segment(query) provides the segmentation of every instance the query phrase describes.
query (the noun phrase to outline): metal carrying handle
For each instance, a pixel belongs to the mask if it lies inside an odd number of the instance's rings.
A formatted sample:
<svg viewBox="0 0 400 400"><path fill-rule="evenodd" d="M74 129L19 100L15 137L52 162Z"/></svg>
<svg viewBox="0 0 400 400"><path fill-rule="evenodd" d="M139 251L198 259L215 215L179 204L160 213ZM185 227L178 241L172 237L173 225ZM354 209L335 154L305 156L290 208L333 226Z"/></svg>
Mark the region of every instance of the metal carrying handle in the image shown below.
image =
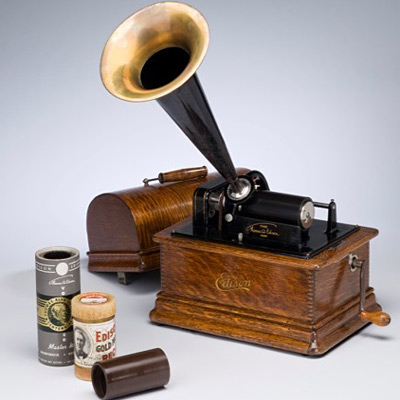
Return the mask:
<svg viewBox="0 0 400 400"><path fill-rule="evenodd" d="M169 182L177 182L191 180L193 179L206 177L208 173L206 165L201 167L196 167L177 170L166 172L160 172L157 178L153 178L149 179L147 178L143 179L144 186L149 186L149 182L154 181L159 181L161 184Z"/></svg>
<svg viewBox="0 0 400 400"><path fill-rule="evenodd" d="M365 260L359 260L357 255L353 254L349 254L349 260L350 270L353 272L359 269L360 271L360 311L359 316L362 321L370 322L375 324L379 326L387 326L391 321L390 315L384 312L380 311L374 312L370 312L365 310L366 291L367 289L366 285L365 266Z"/></svg>

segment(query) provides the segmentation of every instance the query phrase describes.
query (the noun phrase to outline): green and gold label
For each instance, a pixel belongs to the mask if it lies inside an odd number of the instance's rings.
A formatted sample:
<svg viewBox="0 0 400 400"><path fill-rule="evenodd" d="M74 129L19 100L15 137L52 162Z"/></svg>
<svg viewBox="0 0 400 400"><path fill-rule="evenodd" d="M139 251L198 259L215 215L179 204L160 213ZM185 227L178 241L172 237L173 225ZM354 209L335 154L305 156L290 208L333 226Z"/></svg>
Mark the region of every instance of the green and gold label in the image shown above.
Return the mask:
<svg viewBox="0 0 400 400"><path fill-rule="evenodd" d="M72 323L71 312L71 299L64 297L53 297L49 299L45 299L37 296L37 307L38 323L41 327L46 328L51 331L58 332L63 332L67 330L71 327Z"/></svg>

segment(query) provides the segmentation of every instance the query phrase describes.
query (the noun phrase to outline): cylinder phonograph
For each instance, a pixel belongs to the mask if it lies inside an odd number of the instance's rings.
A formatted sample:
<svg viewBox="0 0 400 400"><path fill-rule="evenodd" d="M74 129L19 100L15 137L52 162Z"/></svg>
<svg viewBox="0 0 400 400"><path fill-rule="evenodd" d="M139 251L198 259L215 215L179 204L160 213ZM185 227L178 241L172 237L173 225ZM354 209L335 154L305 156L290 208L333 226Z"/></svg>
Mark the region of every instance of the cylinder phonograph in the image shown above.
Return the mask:
<svg viewBox="0 0 400 400"><path fill-rule="evenodd" d="M101 78L109 92L124 100L137 102L156 99L221 176L200 185L193 194L193 216L155 235L155 239L161 246L162 288L150 318L156 322L309 354L321 354L369 322L385 325L391 320L377 305L373 291L368 285L369 241L378 234L376 230L337 222L337 204L332 199L329 203L315 202L309 197L271 191L264 175L256 170L238 176L226 146L197 77L196 72L207 51L209 34L207 22L197 10L183 3L165 2L149 6L128 17L113 33L106 43L101 60ZM327 209L327 220L317 220L313 214L316 207Z"/></svg>

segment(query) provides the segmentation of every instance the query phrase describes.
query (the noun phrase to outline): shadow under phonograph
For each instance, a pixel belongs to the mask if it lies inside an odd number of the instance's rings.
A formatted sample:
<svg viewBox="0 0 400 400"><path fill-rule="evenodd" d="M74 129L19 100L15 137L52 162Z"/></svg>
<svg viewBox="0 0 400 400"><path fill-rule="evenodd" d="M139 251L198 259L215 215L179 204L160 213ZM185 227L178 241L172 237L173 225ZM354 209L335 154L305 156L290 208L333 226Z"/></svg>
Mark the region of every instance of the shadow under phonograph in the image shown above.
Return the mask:
<svg viewBox="0 0 400 400"><path fill-rule="evenodd" d="M124 285L128 285L126 289L135 294L145 294L152 293L156 294L160 290L161 286L160 271L159 269L153 269L155 270L145 271L141 274L131 273L125 273L123 279L118 279L118 281ZM111 283L115 283L116 280L115 273L109 272L107 273L101 274L101 277Z"/></svg>

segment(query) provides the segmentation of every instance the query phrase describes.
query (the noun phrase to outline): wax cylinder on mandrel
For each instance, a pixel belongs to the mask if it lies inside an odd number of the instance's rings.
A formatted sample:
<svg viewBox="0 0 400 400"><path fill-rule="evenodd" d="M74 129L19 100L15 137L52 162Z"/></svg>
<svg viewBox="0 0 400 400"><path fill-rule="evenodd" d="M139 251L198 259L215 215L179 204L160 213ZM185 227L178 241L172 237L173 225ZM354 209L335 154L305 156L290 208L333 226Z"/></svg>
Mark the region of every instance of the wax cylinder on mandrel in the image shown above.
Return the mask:
<svg viewBox="0 0 400 400"><path fill-rule="evenodd" d="M74 346L71 311L71 299L80 292L80 264L79 251L73 248L57 246L38 250L35 255L38 329L38 351L39 361L44 364L54 366L65 366L74 364Z"/></svg>
<svg viewBox="0 0 400 400"><path fill-rule="evenodd" d="M116 339L115 332L115 322L116 304L114 296L104 293L93 292L81 294L73 298L72 303L72 311L75 345L75 374L79 379L91 381L91 369L94 363L111 359L115 356L115 343Z"/></svg>

